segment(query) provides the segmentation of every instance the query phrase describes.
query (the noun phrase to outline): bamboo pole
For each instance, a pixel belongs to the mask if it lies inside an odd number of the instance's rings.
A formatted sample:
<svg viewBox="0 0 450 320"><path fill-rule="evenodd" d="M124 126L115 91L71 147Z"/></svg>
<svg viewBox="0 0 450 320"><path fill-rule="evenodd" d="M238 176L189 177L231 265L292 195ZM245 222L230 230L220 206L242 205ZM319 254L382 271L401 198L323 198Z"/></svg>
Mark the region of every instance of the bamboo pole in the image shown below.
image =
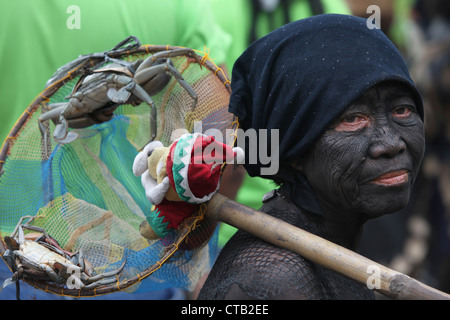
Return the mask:
<svg viewBox="0 0 450 320"><path fill-rule="evenodd" d="M386 267L362 256L352 251L271 216L233 201L217 193L209 202L206 214L210 217L223 222L250 233L259 238L279 247L291 250L309 260L346 276L363 284L367 284L379 293L394 299L409 300L422 300L426 299L437 300L450 300L450 295L435 289L392 269Z"/></svg>

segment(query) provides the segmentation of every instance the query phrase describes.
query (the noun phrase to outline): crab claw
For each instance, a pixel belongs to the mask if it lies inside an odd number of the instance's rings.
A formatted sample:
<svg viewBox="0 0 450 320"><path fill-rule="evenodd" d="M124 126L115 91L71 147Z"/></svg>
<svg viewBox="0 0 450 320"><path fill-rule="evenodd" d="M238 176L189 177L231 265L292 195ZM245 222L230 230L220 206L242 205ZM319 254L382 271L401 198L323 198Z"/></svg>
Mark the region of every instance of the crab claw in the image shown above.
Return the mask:
<svg viewBox="0 0 450 320"><path fill-rule="evenodd" d="M61 144L67 144L72 142L78 138L78 134L75 133L71 131L70 133L68 130L68 124L67 120L63 117L61 115L60 119L60 123L55 127L54 133L54 137L55 141Z"/></svg>
<svg viewBox="0 0 450 320"><path fill-rule="evenodd" d="M107 95L110 100L117 103L124 103L128 101L131 95L131 92L126 89L128 88L124 87L116 91L116 89L115 88L111 88L107 91Z"/></svg>
<svg viewBox="0 0 450 320"><path fill-rule="evenodd" d="M78 134L77 134L73 132L68 132L68 133L65 138L61 139L55 137L55 141L56 141L61 144L68 144L72 142L78 138Z"/></svg>
<svg viewBox="0 0 450 320"><path fill-rule="evenodd" d="M126 258L123 263L118 269L91 277L85 282L89 283L82 288L89 290L90 290L98 287L103 285L107 285L113 283L118 282L118 280L117 275L122 272L123 269L127 261ZM116 276L115 278L110 278L113 277Z"/></svg>
<svg viewBox="0 0 450 320"><path fill-rule="evenodd" d="M0 294L2 290L6 287L12 284L16 283L16 281L11 277L12 278L7 278L2 284L0 287Z"/></svg>
<svg viewBox="0 0 450 320"><path fill-rule="evenodd" d="M120 267L118 269L100 274L97 275L89 278L88 282L91 283L101 280L106 278L113 277L121 273L125 266L127 262L127 259L124 259L124 261Z"/></svg>

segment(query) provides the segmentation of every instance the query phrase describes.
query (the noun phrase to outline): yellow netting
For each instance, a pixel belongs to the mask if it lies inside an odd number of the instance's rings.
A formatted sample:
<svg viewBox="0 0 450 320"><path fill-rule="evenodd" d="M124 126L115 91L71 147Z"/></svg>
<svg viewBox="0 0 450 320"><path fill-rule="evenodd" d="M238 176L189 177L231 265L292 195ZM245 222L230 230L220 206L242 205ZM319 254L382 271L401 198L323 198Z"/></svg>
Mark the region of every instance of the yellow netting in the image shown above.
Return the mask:
<svg viewBox="0 0 450 320"><path fill-rule="evenodd" d="M80 129L70 129L79 134L79 138L70 144L61 145L49 138L49 151L44 150L44 142L38 124L38 118L52 103L65 102L83 71L75 68L41 93L26 110L5 141L0 156L1 173L0 180L0 240L11 233L21 217L27 215L42 215L31 224L44 228L66 250L73 252L82 250L85 257L99 273L116 269L126 260L125 268L120 275L118 284L101 287L91 291L70 289L64 285L25 277L24 280L41 289L60 294L76 296L89 296L112 292L133 286L131 290L152 290L172 286L192 289L199 278L215 259L216 251L214 242L207 242L214 233L216 223L201 216L187 221L183 228L158 241L148 241L139 234L139 225L152 208L139 179L132 174L132 167L135 156L150 140L150 107L144 103L137 106L121 105L114 112L115 116L109 121ZM152 97L157 107L157 139L167 145L171 143L172 133L178 129L186 129L190 132L218 129L226 140L233 123L233 116L227 112L230 91L229 82L220 70L204 55L182 56L171 58L175 67L198 95L198 99L195 109L191 110L193 100L184 88L173 78L163 90ZM160 51L173 50L179 47L147 45L113 57L125 60L144 59ZM52 121L45 121L48 132L51 138L55 127ZM4 254L5 244L0 241L0 253Z"/></svg>

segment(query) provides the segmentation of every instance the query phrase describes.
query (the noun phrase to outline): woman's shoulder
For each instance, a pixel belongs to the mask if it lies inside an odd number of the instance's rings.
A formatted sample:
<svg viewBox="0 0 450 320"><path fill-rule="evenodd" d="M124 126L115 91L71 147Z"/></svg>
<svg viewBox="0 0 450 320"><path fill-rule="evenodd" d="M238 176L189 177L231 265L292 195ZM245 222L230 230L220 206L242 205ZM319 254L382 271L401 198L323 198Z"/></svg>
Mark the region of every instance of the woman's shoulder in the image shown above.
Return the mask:
<svg viewBox="0 0 450 320"><path fill-rule="evenodd" d="M279 248L239 230L234 237L229 241L222 251L204 286L200 298L204 298L210 295L217 299L271 299L316 299L323 298L323 289L314 272L314 266L302 257L289 250Z"/></svg>

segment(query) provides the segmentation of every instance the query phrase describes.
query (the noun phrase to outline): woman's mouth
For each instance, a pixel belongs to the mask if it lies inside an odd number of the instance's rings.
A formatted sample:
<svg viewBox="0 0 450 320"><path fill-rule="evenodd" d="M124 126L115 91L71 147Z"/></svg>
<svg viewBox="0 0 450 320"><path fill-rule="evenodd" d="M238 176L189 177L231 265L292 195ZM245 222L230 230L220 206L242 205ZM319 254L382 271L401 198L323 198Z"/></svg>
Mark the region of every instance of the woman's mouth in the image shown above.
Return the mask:
<svg viewBox="0 0 450 320"><path fill-rule="evenodd" d="M396 186L404 184L408 182L408 171L406 170L399 170L401 171L397 171L389 172L378 177L372 180L371 183L384 186Z"/></svg>

